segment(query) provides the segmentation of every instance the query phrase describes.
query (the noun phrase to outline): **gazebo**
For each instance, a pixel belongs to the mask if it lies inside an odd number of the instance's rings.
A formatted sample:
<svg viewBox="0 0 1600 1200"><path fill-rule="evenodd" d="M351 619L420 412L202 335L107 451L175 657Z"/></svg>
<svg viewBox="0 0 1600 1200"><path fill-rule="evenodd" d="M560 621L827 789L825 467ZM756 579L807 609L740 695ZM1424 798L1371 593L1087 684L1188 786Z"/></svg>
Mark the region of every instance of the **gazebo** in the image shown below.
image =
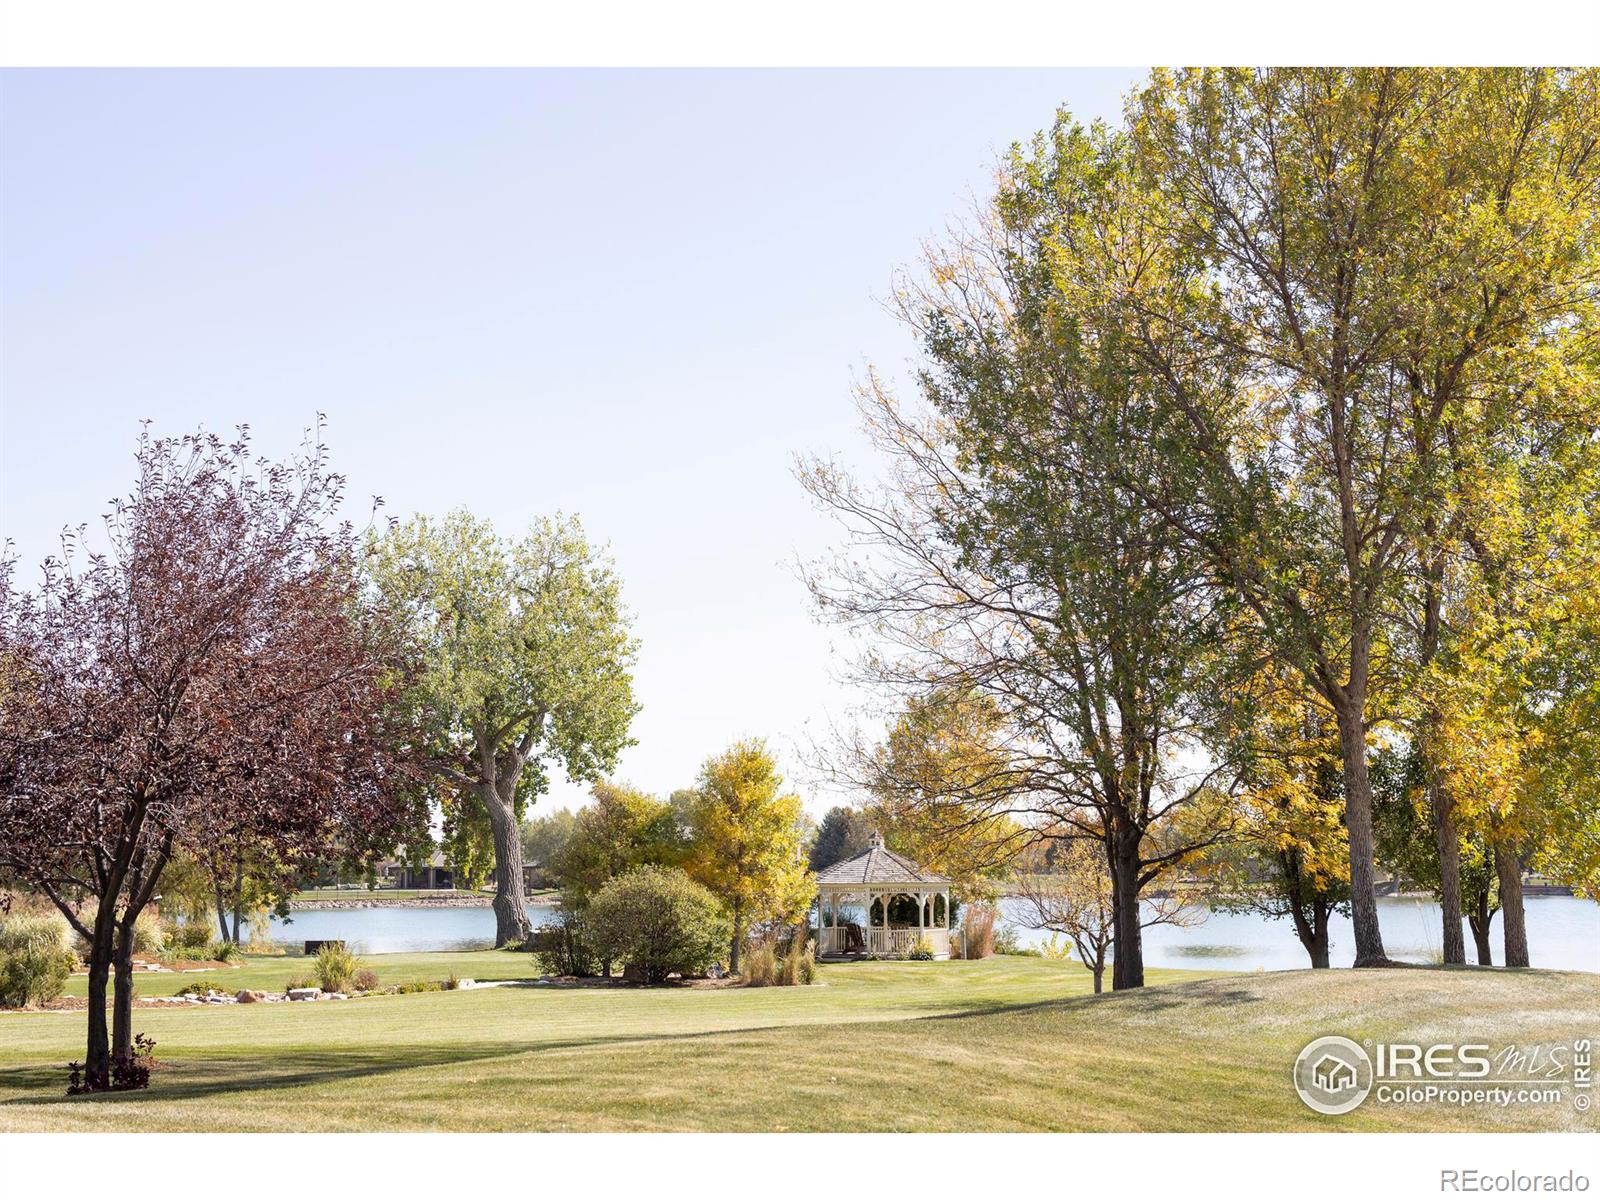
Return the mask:
<svg viewBox="0 0 1600 1200"><path fill-rule="evenodd" d="M874 834L871 846L861 854L820 871L818 875L818 957L840 958L906 954L919 939L926 939L936 959L950 958L950 880L927 871L887 849L880 834Z"/></svg>

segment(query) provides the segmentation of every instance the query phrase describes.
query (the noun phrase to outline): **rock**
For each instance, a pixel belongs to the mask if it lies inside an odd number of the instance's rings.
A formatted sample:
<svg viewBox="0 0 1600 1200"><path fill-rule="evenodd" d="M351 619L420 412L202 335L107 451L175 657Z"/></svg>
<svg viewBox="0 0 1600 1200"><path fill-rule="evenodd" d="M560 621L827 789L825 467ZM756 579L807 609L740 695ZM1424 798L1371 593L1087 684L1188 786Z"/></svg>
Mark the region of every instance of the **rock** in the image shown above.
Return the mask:
<svg viewBox="0 0 1600 1200"><path fill-rule="evenodd" d="M334 992L330 993L324 993L321 998L332 1000L345 1000L349 998L345 993L339 992Z"/></svg>
<svg viewBox="0 0 1600 1200"><path fill-rule="evenodd" d="M265 992L246 989L240 989L235 996L236 1003L254 1003L263 1001L267 998Z"/></svg>
<svg viewBox="0 0 1600 1200"><path fill-rule="evenodd" d="M315 987L289 989L287 993L287 998L292 1001L305 1001L316 1000L321 994L320 989Z"/></svg>
<svg viewBox="0 0 1600 1200"><path fill-rule="evenodd" d="M457 988L462 990L474 987L476 982L474 979L467 978L458 980Z"/></svg>

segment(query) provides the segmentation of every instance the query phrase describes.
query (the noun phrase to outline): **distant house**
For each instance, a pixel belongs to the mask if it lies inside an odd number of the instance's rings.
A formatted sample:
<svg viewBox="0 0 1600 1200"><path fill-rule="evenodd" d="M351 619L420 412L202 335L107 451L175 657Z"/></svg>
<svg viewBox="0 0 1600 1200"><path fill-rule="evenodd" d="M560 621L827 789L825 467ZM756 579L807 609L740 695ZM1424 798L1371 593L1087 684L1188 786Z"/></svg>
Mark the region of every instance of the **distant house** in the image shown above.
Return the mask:
<svg viewBox="0 0 1600 1200"><path fill-rule="evenodd" d="M400 889L452 889L455 885L454 874L441 853L436 851L430 857L426 865L417 867L403 861L391 860L381 863L378 869L378 875L384 886Z"/></svg>

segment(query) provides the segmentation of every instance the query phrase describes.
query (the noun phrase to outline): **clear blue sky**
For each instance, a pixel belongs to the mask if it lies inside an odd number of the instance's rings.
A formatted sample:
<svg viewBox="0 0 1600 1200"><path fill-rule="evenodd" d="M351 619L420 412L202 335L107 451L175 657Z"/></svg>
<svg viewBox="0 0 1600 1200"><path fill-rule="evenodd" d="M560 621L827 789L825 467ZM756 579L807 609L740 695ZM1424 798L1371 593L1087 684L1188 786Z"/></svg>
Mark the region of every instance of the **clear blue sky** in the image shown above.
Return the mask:
<svg viewBox="0 0 1600 1200"><path fill-rule="evenodd" d="M881 306L894 269L988 188L997 154L1048 123L1062 103L1082 118L1115 116L1134 71L484 71L9 71L0 76L0 530L29 566L53 550L62 525L92 522L130 485L132 444L142 417L163 433L251 424L261 449L281 453L321 410L336 466L349 477L352 515L381 494L391 515L466 506L508 533L555 509L576 513L615 556L643 646L635 683L643 709L618 776L660 793L691 783L701 760L741 735L765 735L793 769L793 748L851 708L830 673L844 636L816 625L792 562L824 550L832 534L790 475L798 451L861 457L850 386L867 362L901 374L916 348ZM548 805L582 799L561 785Z"/></svg>

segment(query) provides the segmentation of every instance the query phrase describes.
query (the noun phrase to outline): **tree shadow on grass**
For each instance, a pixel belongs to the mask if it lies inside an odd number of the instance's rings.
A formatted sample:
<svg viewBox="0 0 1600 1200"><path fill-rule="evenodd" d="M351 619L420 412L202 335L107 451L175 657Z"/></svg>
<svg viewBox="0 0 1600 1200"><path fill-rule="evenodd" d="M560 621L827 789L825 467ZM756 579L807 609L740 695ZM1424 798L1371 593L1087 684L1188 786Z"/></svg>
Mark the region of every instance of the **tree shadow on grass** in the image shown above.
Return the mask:
<svg viewBox="0 0 1600 1200"><path fill-rule="evenodd" d="M511 1057L635 1043L692 1041L759 1030L739 1029L667 1034L634 1033L571 1039L532 1044L522 1040L440 1047L432 1045L385 1046L380 1052L343 1047L325 1052L298 1051L268 1055L207 1055L158 1063L148 1090L65 1096L66 1066L41 1065L0 1070L0 1090L19 1089L25 1093L0 1101L0 1109L21 1105L117 1105L202 1099L219 1095L307 1087L352 1080L377 1078L411 1070L507 1059Z"/></svg>

